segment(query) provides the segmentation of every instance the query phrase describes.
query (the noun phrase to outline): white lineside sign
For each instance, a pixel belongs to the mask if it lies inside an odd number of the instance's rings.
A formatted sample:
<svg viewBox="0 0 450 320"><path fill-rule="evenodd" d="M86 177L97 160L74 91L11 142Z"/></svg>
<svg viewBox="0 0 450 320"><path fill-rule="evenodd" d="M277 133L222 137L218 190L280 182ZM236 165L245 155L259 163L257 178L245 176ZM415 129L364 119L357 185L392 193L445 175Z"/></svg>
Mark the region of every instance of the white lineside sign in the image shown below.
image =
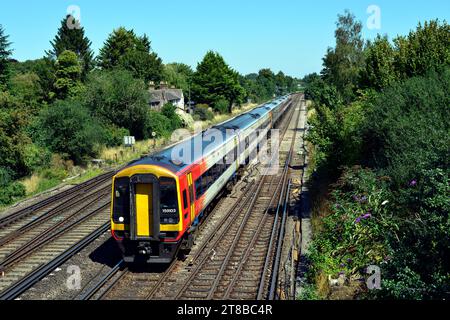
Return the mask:
<svg viewBox="0 0 450 320"><path fill-rule="evenodd" d="M135 145L135 137L133 136L124 136L124 145L127 147L133 147L131 146Z"/></svg>

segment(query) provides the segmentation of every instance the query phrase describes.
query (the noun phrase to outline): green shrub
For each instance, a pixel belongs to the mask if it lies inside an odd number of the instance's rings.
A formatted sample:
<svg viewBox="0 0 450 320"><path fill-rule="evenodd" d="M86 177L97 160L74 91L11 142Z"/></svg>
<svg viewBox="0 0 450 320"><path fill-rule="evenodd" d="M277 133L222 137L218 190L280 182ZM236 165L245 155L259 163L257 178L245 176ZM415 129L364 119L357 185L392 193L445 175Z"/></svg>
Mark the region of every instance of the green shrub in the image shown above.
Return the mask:
<svg viewBox="0 0 450 320"><path fill-rule="evenodd" d="M213 105L213 109L217 112L221 114L225 114L228 113L229 109L229 101L228 101L224 98L220 98L220 99L216 101Z"/></svg>
<svg viewBox="0 0 450 320"><path fill-rule="evenodd" d="M357 163L361 159L363 150L363 142L362 129L365 122L365 107L363 103L359 102L355 102L345 106L340 106L333 108L327 107L326 105L316 104L315 107L316 112L310 120L311 128L307 136L307 140L313 143L316 147L317 151L314 156L317 167L324 167L335 170L341 166L348 166Z"/></svg>
<svg viewBox="0 0 450 320"><path fill-rule="evenodd" d="M152 137L152 132L155 132L158 137L167 137L171 134L171 130L172 124L171 126L170 120L161 113L153 110L149 110L148 117L145 126L145 133L148 138Z"/></svg>
<svg viewBox="0 0 450 320"><path fill-rule="evenodd" d="M173 104L169 103L167 103L162 107L161 112L165 117L169 119L171 132L172 131L182 127L183 123L179 116L175 113L176 108Z"/></svg>
<svg viewBox="0 0 450 320"><path fill-rule="evenodd" d="M113 125L104 125L104 138L103 142L104 142L106 146L112 147L121 145L123 143L123 139L125 136L129 136L130 134L129 130L124 128L118 128L117 126Z"/></svg>
<svg viewBox="0 0 450 320"><path fill-rule="evenodd" d="M91 110L93 114L107 123L113 124L120 128L126 128L134 136L139 139L144 137L144 130L149 107L148 100L148 94L144 82L141 80L134 79L132 74L125 70L115 70L109 71L94 72L89 76L84 97L84 104Z"/></svg>
<svg viewBox="0 0 450 320"><path fill-rule="evenodd" d="M374 297L404 299L450 299L450 293L450 232L450 169L434 168L417 172L417 178L411 181L400 190L394 192L394 201L393 209L397 228L386 233L386 238L389 242L392 252L391 257L382 267L383 280L381 289Z"/></svg>
<svg viewBox="0 0 450 320"><path fill-rule="evenodd" d="M450 121L448 114L450 102L450 67L444 73L433 73L426 77L411 78L404 82L392 86L384 91L375 101L367 117L365 133L366 149L366 154L370 155L371 164L385 171L387 175L391 176L395 186L399 188L408 184L423 169L441 168L449 166L450 152L449 153L450 137L449 133Z"/></svg>
<svg viewBox="0 0 450 320"><path fill-rule="evenodd" d="M214 118L214 114L213 112L209 110L209 106L206 104L197 104L194 109L194 117L195 117L199 120L204 121L211 120Z"/></svg>
<svg viewBox="0 0 450 320"><path fill-rule="evenodd" d="M88 110L75 100L68 100L64 101L60 101L45 109L40 113L35 124L36 139L42 147L49 147L52 152L61 154L71 159L76 163L83 163L89 157L94 157L98 154L99 148L99 144L103 138L103 130L96 120L91 115Z"/></svg>
<svg viewBox="0 0 450 320"><path fill-rule="evenodd" d="M51 159L51 153L48 149L44 148L32 143L32 144L25 145L22 152L23 156L24 162L30 173L36 171L41 168L48 166Z"/></svg>
<svg viewBox="0 0 450 320"><path fill-rule="evenodd" d="M322 219L320 232L316 233L310 251L310 258L312 262L312 276L320 272L337 277L339 273L343 273L348 277L352 275L363 275L366 267L370 265L382 263L388 254L388 245L386 241L386 231L393 227L390 223L391 214L389 212L390 195L383 179L376 176L374 172L368 169L363 169L357 167L350 169L346 169L336 185L332 195L331 213Z"/></svg>
<svg viewBox="0 0 450 320"><path fill-rule="evenodd" d="M67 173L64 169L60 168L50 168L43 170L40 174L40 176L44 179L50 180L54 180L61 181L67 177Z"/></svg>
<svg viewBox="0 0 450 320"><path fill-rule="evenodd" d="M26 192L25 187L21 183L12 181L12 178L14 174L11 170L0 166L0 190L1 188L0 197L0 205L7 205L13 203L17 199L24 196Z"/></svg>

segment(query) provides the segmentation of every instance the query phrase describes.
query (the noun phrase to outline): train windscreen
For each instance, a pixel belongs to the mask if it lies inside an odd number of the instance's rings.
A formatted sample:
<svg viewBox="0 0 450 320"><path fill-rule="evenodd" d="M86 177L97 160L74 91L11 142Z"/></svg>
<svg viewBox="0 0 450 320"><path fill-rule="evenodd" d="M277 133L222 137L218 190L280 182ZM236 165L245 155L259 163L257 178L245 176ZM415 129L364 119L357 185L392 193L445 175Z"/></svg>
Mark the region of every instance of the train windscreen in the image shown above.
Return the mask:
<svg viewBox="0 0 450 320"><path fill-rule="evenodd" d="M178 202L176 181L171 178L166 178L162 177L160 180L160 207L161 213L160 218L162 224L177 224L179 221L179 217Z"/></svg>
<svg viewBox="0 0 450 320"><path fill-rule="evenodd" d="M113 219L114 223L125 224L129 224L130 212L130 183L129 178L116 178L114 184L114 192L113 215Z"/></svg>

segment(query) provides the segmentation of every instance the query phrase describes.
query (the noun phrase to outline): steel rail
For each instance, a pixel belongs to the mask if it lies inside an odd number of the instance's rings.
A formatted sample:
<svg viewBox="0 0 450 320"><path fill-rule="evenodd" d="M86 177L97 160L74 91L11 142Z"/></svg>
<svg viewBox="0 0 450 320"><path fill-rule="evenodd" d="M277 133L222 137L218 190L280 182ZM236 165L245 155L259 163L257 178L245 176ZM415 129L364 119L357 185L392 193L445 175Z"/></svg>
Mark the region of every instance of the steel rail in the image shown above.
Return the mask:
<svg viewBox="0 0 450 320"><path fill-rule="evenodd" d="M88 300L98 292L105 284L121 270L125 264L124 260L122 259L106 274L92 287L79 297L77 300ZM127 268L123 270L120 276L113 282L113 284L115 283L127 273Z"/></svg>
<svg viewBox="0 0 450 320"><path fill-rule="evenodd" d="M277 247L276 251L276 255L271 277L272 277L270 285L269 292L268 300L274 300L277 288L279 268L282 249L283 247L286 219L288 210L287 209L289 201L289 194L291 186L291 181L289 180L287 191L285 195L284 207L283 212L282 219L280 227L280 233L278 239Z"/></svg>
<svg viewBox="0 0 450 320"><path fill-rule="evenodd" d="M225 214L221 220L220 226L223 226L222 231L218 233L211 232L208 238L198 250L193 260L194 261L202 254L207 245L209 245L214 237L217 237L212 244L213 249L221 239L224 234L228 232L232 225L234 218L238 216L242 208L249 202L252 197L248 197L244 199L245 195L250 194L258 187L252 184L248 193L242 193L242 196L234 204L227 214ZM178 290L175 296L175 299L178 299L183 293L188 286L190 282L193 278L199 271L200 267L209 256L208 254L205 254L203 258L197 264L195 271L191 273L189 277L182 287ZM239 200L245 200L242 202ZM239 209L236 208L239 206Z"/></svg>
<svg viewBox="0 0 450 320"><path fill-rule="evenodd" d="M14 231L8 234L0 239L0 246L7 244L14 240L19 236L26 232L30 231L37 224L45 222L56 215L56 214L61 213L64 209L68 209L73 207L81 202L86 199L95 196L95 194L91 194L73 203L72 203L66 207L63 207L54 212L49 212L41 219L36 219ZM66 223L66 221L72 218L76 215L82 210L86 209L88 206L104 197L106 192L111 188L107 187L99 190L100 196L99 196L88 203L55 225L51 226L42 233L47 233L52 231L58 227L62 224Z"/></svg>
<svg viewBox="0 0 450 320"><path fill-rule="evenodd" d="M227 265L236 246L249 219L252 214L253 206L256 202L259 197L259 195L264 184L264 179L261 179L261 183L259 184L245 213L242 221L238 230L235 235L232 243L228 251L226 256L222 262L218 273L215 277L213 284L207 296L208 300L212 299L214 293L224 272Z"/></svg>
<svg viewBox="0 0 450 320"><path fill-rule="evenodd" d="M265 224L267 219L269 216L269 208L271 208L273 202L276 198L278 194L278 191L280 191L280 197L282 196L280 188L282 188L282 179L277 186L276 190L272 196L267 208L266 209L263 218L259 224L257 229L254 233L250 241L250 243L247 247L244 253L240 263L230 282L227 287L227 289L223 295L222 299L227 300L230 298L230 295L243 267L246 263L250 255L251 251L255 244L262 229Z"/></svg>
<svg viewBox="0 0 450 320"><path fill-rule="evenodd" d="M0 268L3 272L5 270L25 255L29 253L34 251L43 245L57 238L64 233L88 219L97 214L103 210L109 207L109 203L107 203L96 209L84 216L68 224L56 232L57 233L47 235L40 241L31 246L23 247L8 256L2 261L0 263Z"/></svg>
<svg viewBox="0 0 450 320"><path fill-rule="evenodd" d="M33 271L25 277L7 289L0 293L0 300L11 300L16 298L30 288L36 283L53 271L55 269L60 266L70 258L98 238L104 233L108 231L110 227L110 222L106 222L103 226L95 230L80 241L52 260L49 263L45 264Z"/></svg>
<svg viewBox="0 0 450 320"><path fill-rule="evenodd" d="M266 283L265 279L266 279L270 264L274 262L270 253L271 250L273 249L274 243L277 243L275 239L277 234L278 218L280 210L282 203L282 197L280 197L279 202L277 209L276 217L275 222L273 227L268 249L267 256L265 261L264 266L260 279L260 283L257 295L257 300L262 300L264 295L265 287ZM290 149L285 163L285 167L287 170L292 160L294 145L296 139L297 133L296 129L292 138ZM295 126L296 127L298 123L300 118L301 111L300 109L296 119ZM288 198L289 196L287 193L286 195ZM271 274L271 278L273 278L272 273ZM278 241L280 240L278 236ZM276 250L275 256L277 252Z"/></svg>
<svg viewBox="0 0 450 320"><path fill-rule="evenodd" d="M88 191L94 188L103 182L109 179L114 175L115 171L110 171L94 178L72 187L69 189L42 200L32 205L12 213L0 219L0 228L3 228L21 219L38 210L41 210L47 207L51 204L73 194L74 196L69 198L66 202L72 200L79 195L79 192L84 191Z"/></svg>

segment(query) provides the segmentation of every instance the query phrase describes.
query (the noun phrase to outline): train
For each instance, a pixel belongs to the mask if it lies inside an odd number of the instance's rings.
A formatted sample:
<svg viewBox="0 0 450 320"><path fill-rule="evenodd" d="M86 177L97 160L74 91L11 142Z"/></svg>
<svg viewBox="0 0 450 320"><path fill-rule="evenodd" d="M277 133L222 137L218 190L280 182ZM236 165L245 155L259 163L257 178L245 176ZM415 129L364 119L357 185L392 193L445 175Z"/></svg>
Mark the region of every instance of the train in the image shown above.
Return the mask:
<svg viewBox="0 0 450 320"><path fill-rule="evenodd" d="M130 163L113 177L111 203L111 234L118 244L125 263L164 264L172 262L179 252L189 252L194 243L195 232L212 204L224 191L236 182L239 172L249 164L251 153L259 150L264 137L270 135L270 129L274 128L291 104L290 95L286 95L241 114L229 120L187 138L160 151Z"/></svg>

